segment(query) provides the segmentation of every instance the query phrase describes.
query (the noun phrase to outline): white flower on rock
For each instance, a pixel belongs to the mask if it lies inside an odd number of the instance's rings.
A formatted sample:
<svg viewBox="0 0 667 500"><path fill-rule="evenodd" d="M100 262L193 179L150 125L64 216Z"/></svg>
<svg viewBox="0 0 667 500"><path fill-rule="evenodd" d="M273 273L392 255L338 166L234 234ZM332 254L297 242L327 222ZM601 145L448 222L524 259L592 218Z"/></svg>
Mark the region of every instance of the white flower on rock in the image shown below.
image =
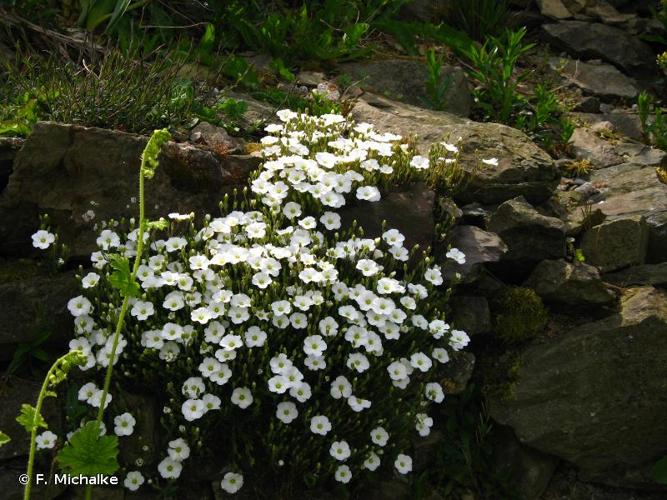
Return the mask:
<svg viewBox="0 0 667 500"><path fill-rule="evenodd" d="M119 415L114 418L114 433L118 436L129 436L133 434L136 420L129 412L126 412L120 415Z"/></svg>
<svg viewBox="0 0 667 500"><path fill-rule="evenodd" d="M231 472L227 472L224 476L221 482L221 488L226 492L230 494L235 494L240 490L244 483L244 479L242 474Z"/></svg>

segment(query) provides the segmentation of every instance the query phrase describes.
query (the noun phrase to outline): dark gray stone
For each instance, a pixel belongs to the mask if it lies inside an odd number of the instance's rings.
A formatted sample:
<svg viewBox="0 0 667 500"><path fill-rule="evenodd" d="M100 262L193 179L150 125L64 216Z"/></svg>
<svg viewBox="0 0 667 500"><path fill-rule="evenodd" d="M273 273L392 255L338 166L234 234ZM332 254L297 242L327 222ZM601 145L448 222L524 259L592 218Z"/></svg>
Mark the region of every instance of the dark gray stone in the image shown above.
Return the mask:
<svg viewBox="0 0 667 500"><path fill-rule="evenodd" d="M0 256L24 256L30 252L30 236L38 226L37 214L50 213L53 227L58 229L62 242L70 246L73 256L85 256L95 249L95 232L91 230L92 222L85 220L86 212L93 209L96 221L136 215L137 180L141 154L147 138L116 131L50 123L38 123L15 159L14 168L7 187L0 200ZM217 213L219 202L225 193L245 184L248 174L259 164L259 159L243 155L221 155L187 144L170 143L165 146L155 177L146 183L147 216L162 216L170 212Z"/></svg>
<svg viewBox="0 0 667 500"><path fill-rule="evenodd" d="M667 262L663 262L656 264L647 264L638 266L634 266L617 272L605 274L604 280L615 285L623 287L638 285L667 286Z"/></svg>
<svg viewBox="0 0 667 500"><path fill-rule="evenodd" d="M466 256L466 262L462 265L457 266L453 271L460 273L464 282L469 282L473 281L478 277L482 267L485 264L499 261L503 255L507 252L507 247L497 234L485 231L477 227L473 226L461 225L454 228L449 235L449 243L463 252Z"/></svg>
<svg viewBox="0 0 667 500"><path fill-rule="evenodd" d="M562 260L545 260L538 264L524 285L533 289L546 302L565 306L586 308L613 304L615 300L615 294L604 285L596 268L584 263L572 263Z"/></svg>
<svg viewBox="0 0 667 500"><path fill-rule="evenodd" d="M655 72L655 55L649 46L624 30L598 23L590 23L582 21L561 21L556 23L543 25L543 32L548 40L557 48L565 50L576 57L587 59L601 59L610 63L629 74L637 72L650 73Z"/></svg>
<svg viewBox="0 0 667 500"><path fill-rule="evenodd" d="M560 258L565 256L566 249L565 240L565 225L560 219L543 215L522 198L517 198L502 203L489 220L488 229L498 234L507 245L509 251L502 259L514 261L537 261L552 258Z"/></svg>
<svg viewBox="0 0 667 500"><path fill-rule="evenodd" d="M635 216L605 222L592 228L584 234L581 244L581 249L588 262L598 267L603 272L609 272L633 265L643 264L645 260L648 240L648 227L643 216Z"/></svg>
<svg viewBox="0 0 667 500"><path fill-rule="evenodd" d="M491 330L490 308L486 298L477 296L454 296L451 301L453 323L456 328L466 331L470 335L482 334L487 333Z"/></svg>
<svg viewBox="0 0 667 500"><path fill-rule="evenodd" d="M491 398L490 413L495 420L512 428L522 443L573 463L589 478L612 484L655 486L652 478L629 474L633 470L644 470L644 465L653 463L664 454L667 444L667 397L667 292L646 287L626 290L622 298L619 313L534 343L521 353L522 362L512 399Z"/></svg>
<svg viewBox="0 0 667 500"><path fill-rule="evenodd" d="M613 65L601 63L597 64L565 58L552 58L549 65L558 71L569 81L586 91L603 97L614 98L634 99L638 95L639 91L634 81L622 73Z"/></svg>

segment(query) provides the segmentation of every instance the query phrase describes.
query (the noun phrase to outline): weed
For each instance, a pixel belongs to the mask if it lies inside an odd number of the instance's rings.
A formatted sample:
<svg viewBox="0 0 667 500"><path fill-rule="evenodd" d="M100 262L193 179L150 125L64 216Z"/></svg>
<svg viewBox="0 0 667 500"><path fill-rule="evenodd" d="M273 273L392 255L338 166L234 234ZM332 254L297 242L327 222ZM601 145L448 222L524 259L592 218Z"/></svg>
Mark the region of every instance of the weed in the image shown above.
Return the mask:
<svg viewBox="0 0 667 500"><path fill-rule="evenodd" d="M647 92L643 91L638 97L638 112L642 128L646 141L663 150L667 150L667 120L663 114L662 110L659 106L655 105ZM654 118L650 121L651 108L653 108Z"/></svg>
<svg viewBox="0 0 667 500"><path fill-rule="evenodd" d="M541 299L532 289L521 287L507 287L496 298L494 305L494 319L496 335L505 343L510 345L520 343L533 338L541 333L546 326L548 319L548 313Z"/></svg>
<svg viewBox="0 0 667 500"><path fill-rule="evenodd" d="M435 54L435 50L429 49L426 54L427 71L426 88L426 100L428 105L434 109L439 110L445 109L446 105L446 100L447 94L451 86L452 79L450 74L443 76L442 73L443 63L441 58Z"/></svg>
<svg viewBox="0 0 667 500"><path fill-rule="evenodd" d="M463 31L475 40L482 41L486 39L490 36L498 35L505 25L509 14L509 6L507 0L455 0L451 18L452 25Z"/></svg>
<svg viewBox="0 0 667 500"><path fill-rule="evenodd" d="M585 177L590 174L593 169L593 165L590 160L586 159L581 159L568 162L563 167L563 174L568 177Z"/></svg>

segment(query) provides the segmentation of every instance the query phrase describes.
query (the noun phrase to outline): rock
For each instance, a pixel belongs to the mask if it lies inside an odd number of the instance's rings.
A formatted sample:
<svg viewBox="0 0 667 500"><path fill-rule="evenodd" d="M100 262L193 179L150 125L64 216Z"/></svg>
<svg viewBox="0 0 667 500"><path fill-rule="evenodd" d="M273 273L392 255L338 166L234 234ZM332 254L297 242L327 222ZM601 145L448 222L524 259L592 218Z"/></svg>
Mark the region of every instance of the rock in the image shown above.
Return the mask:
<svg viewBox="0 0 667 500"><path fill-rule="evenodd" d="M616 296L602 283L599 273L595 267L584 263L570 263L564 260L559 260L545 260L538 264L524 285L533 289L545 302L565 306L587 308L613 304Z"/></svg>
<svg viewBox="0 0 667 500"><path fill-rule="evenodd" d="M541 14L552 19L556 19L558 20L570 18L572 17L572 13L567 9L561 0L537 0L537 4L540 10Z"/></svg>
<svg viewBox="0 0 667 500"><path fill-rule="evenodd" d="M482 266L485 264L499 261L503 255L507 252L507 247L497 234L491 233L474 226L461 225L454 228L449 235L449 243L463 252L466 256L466 263L456 267L454 271L462 275L464 282L469 282L473 281L478 277Z"/></svg>
<svg viewBox="0 0 667 500"><path fill-rule="evenodd" d="M632 139L639 141L643 138L641 123L637 114L623 111L607 112L603 113L599 112L592 113L590 112L570 113L569 116L571 119L584 125L592 126L599 122L608 122L612 124L616 132L623 134Z"/></svg>
<svg viewBox="0 0 667 500"><path fill-rule="evenodd" d="M552 258L560 258L565 256L566 249L565 240L565 224L558 218L542 215L523 199L519 197L502 203L489 220L488 229L498 234L507 245L508 251L502 260L521 261L537 261Z"/></svg>
<svg viewBox="0 0 667 500"><path fill-rule="evenodd" d="M14 158L24 143L24 139L16 137L0 137L0 193L4 190L8 182L12 170Z"/></svg>
<svg viewBox="0 0 667 500"><path fill-rule="evenodd" d="M501 124L472 122L447 113L428 110L367 94L356 103L350 114L357 120L373 123L381 130L391 131L406 136L415 135L421 150L425 151L433 144L443 140L456 141L461 137L461 165L471 175L468 184L455 200L464 204L476 201L485 204L498 203L520 195L532 202L539 203L549 198L556 187L560 176L552 159L519 131ZM497 166L482 164L480 160L496 157L499 161Z"/></svg>
<svg viewBox="0 0 667 500"><path fill-rule="evenodd" d="M622 163L623 159L615 150L614 146L587 128L576 128L570 140L570 144L572 152L577 159L585 159L591 161L597 168L616 165Z"/></svg>
<svg viewBox="0 0 667 500"><path fill-rule="evenodd" d="M495 468L513 478L522 499L527 500L536 500L540 499L556 469L559 459L522 445L509 427L498 426L492 438L495 443L493 461Z"/></svg>
<svg viewBox="0 0 667 500"><path fill-rule="evenodd" d="M647 253L647 263L658 263L664 261L667 254L667 210L663 211L657 211L649 212L646 218L647 223L649 226L649 237Z"/></svg>
<svg viewBox="0 0 667 500"><path fill-rule="evenodd" d="M27 457L29 452L29 436L24 428L15 419L19 415L22 404L26 403L31 405L35 405L41 386L41 380L39 383L13 376L5 376L0 382L0 393L2 397L2 403L0 407L0 428L12 440L0 448L0 460L5 460L17 457ZM61 433L59 413L56 409L56 401L52 398L46 398L42 410L42 414L48 425L50 430L57 434Z"/></svg>
<svg viewBox="0 0 667 500"><path fill-rule="evenodd" d="M19 477L26 472L26 459L17 459L9 462L3 462L0 466L0 488L3 500L24 500L24 488L19 481ZM49 485L38 484L33 486L32 493L32 498L36 498L40 500L51 500L57 498L64 498L60 495L65 491L66 486L62 485L49 484ZM38 462L36 470L42 473L47 473L49 469Z"/></svg>
<svg viewBox="0 0 667 500"><path fill-rule="evenodd" d="M474 369L476 360L475 355L467 351L459 351L452 354L450 360L444 367L442 383L445 393L451 395L456 395L464 392L472 376Z"/></svg>
<svg viewBox="0 0 667 500"><path fill-rule="evenodd" d="M136 421L131 440L119 440L119 462L125 464L133 464L140 458L144 464L157 463L159 456L159 435L160 431L159 408L155 399L148 395L132 394L124 392L119 392L116 399L132 414Z"/></svg>
<svg viewBox="0 0 667 500"><path fill-rule="evenodd" d="M30 236L38 226L37 214L50 213L53 228L58 230L62 241L70 246L73 256L85 256L95 248L95 232L91 230L91 212L95 222L128 216L136 216L137 178L141 152L146 142L145 137L116 131L50 123L38 123L16 157L8 186L0 199L0 256L24 256L30 252ZM154 179L146 182L147 216L162 216L172 212L214 213L218 211L218 204L225 193L245 184L248 175L258 163L259 159L243 155L231 155L221 156L188 144L169 143L164 150Z"/></svg>
<svg viewBox="0 0 667 500"><path fill-rule="evenodd" d="M202 121L195 126L191 131L190 136L190 140L207 148L221 156L224 156L231 153L238 153L243 151L243 147L242 142L238 139L230 136L224 128L213 125L207 122Z"/></svg>
<svg viewBox="0 0 667 500"><path fill-rule="evenodd" d="M410 104L431 108L434 104L429 101L426 86L426 67L421 61L400 59L386 59L355 62L341 64L338 68L341 74L350 76L362 89ZM443 103L436 103L444 110L453 114L467 117L470 113L472 104L472 96L467 74L459 66L444 65L441 70L441 79L449 82Z"/></svg>
<svg viewBox="0 0 667 500"><path fill-rule="evenodd" d="M385 193L382 199L378 202L359 202L354 205L347 205L339 211L343 222L347 227L355 219L363 229L366 236L374 238L382 235L382 222L387 221L387 229L394 228L402 232L406 238L404 245L409 248L416 244L420 245L423 250L432 245L435 234L434 210L435 192L422 183L416 183L400 191Z"/></svg>
<svg viewBox="0 0 667 500"><path fill-rule="evenodd" d="M596 0L593 4L586 7L585 14L598 20L607 25L620 25L638 17L632 14L622 14L613 6L604 0Z"/></svg>
<svg viewBox="0 0 667 500"><path fill-rule="evenodd" d="M625 163L630 163L647 166L663 166L667 165L667 152L647 145L639 142L631 141L624 141L616 144L615 149L616 153L621 155Z"/></svg>
<svg viewBox="0 0 667 500"><path fill-rule="evenodd" d="M598 23L589 23L581 21L559 21L561 22L543 25L543 32L550 43L578 58L591 59L601 59L610 63L629 74L655 72L654 54L650 47L640 40L621 29Z"/></svg>
<svg viewBox="0 0 667 500"><path fill-rule="evenodd" d="M31 261L9 261L0 263L0 324L4 325L0 332L0 344L3 348L0 360L5 361L12 355L12 348L19 343L30 343L49 333L49 342L67 339L71 336L73 320L67 308L67 301L77 294L78 285L72 272L51 274L39 268Z"/></svg>
<svg viewBox="0 0 667 500"><path fill-rule="evenodd" d="M600 113L600 99L595 96L585 96L574 106L573 110L577 112L588 113Z"/></svg>
<svg viewBox="0 0 667 500"><path fill-rule="evenodd" d="M470 335L474 335L488 333L491 329L490 307L486 298L477 296L457 296L452 298L451 302L453 323L456 328L466 331Z"/></svg>
<svg viewBox="0 0 667 500"><path fill-rule="evenodd" d="M614 66L601 63L597 64L564 58L551 58L550 63L551 67L559 72L570 81L584 90L602 97L633 99L637 96L639 92L633 80L622 73Z"/></svg>
<svg viewBox="0 0 667 500"><path fill-rule="evenodd" d="M413 0L404 4L400 11L401 17L427 22L431 22L437 19L440 19L449 12L452 6L452 0Z"/></svg>
<svg viewBox="0 0 667 500"><path fill-rule="evenodd" d="M667 388L667 292L646 287L627 290L623 296L619 313L601 320L586 324L541 342L535 342L522 352L522 363L511 400L492 397L489 403L491 416L501 424L511 426L522 443L573 463L587 476L602 482L625 483L629 471L654 462L663 455L667 444L667 400L663 397ZM655 485L651 478L643 478L644 485ZM634 484L642 482L635 477Z"/></svg>
<svg viewBox="0 0 667 500"><path fill-rule="evenodd" d="M584 234L581 244L581 249L588 263L598 266L602 272L612 271L633 265L643 264L645 260L648 238L648 227L643 216L635 216L605 222L592 228Z"/></svg>
<svg viewBox="0 0 667 500"><path fill-rule="evenodd" d="M663 262L656 264L649 264L631 267L617 272L605 274L604 279L608 282L618 286L625 287L635 285L667 286L667 262Z"/></svg>

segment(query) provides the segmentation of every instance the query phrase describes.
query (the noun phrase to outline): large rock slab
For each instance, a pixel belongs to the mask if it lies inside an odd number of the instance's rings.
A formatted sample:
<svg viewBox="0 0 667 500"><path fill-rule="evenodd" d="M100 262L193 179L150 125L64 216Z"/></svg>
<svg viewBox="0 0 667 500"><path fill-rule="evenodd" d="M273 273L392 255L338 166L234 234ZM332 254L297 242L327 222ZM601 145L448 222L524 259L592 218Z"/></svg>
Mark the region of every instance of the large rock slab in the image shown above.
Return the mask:
<svg viewBox="0 0 667 500"><path fill-rule="evenodd" d="M38 123L16 157L7 188L0 199L0 255L21 256L30 251L30 236L38 226L38 214L49 213L62 241L70 245L74 256L84 255L94 249L95 232L91 230L92 224L97 221L136 215L137 179L141 153L146 142L146 137L111 130L50 123ZM257 165L258 159L243 155L221 155L186 144L169 143L161 156L161 163L154 178L146 184L147 210L149 215L165 215L170 212L216 213L220 201L225 193L244 184L250 171Z"/></svg>
<svg viewBox="0 0 667 500"><path fill-rule="evenodd" d="M538 264L524 285L533 289L545 302L569 307L582 308L610 305L615 301L615 296L602 282L598 271L595 267L582 263L571 263L561 259L559 260L545 260Z"/></svg>
<svg viewBox="0 0 667 500"><path fill-rule="evenodd" d="M590 23L582 21L561 21L556 23L543 25L543 31L547 39L556 47L566 51L576 57L587 59L601 59L610 63L629 74L636 72L648 73L655 72L655 55L649 46L634 36L621 29L598 23Z"/></svg>
<svg viewBox="0 0 667 500"><path fill-rule="evenodd" d="M429 101L426 86L426 68L421 61L401 59L382 59L347 63L338 66L338 70L341 74L350 76L355 83L363 89L379 94L410 104L426 107L430 107L434 104ZM438 108L460 116L469 116L472 105L472 96L468 79L462 68L456 66L444 65L441 70L441 79L448 82L442 103L437 103L443 108Z"/></svg>
<svg viewBox="0 0 667 500"><path fill-rule="evenodd" d="M633 285L667 286L667 262L663 262L656 264L648 264L635 266L613 273L609 273L604 276L605 281L621 287L625 287Z"/></svg>
<svg viewBox="0 0 667 500"><path fill-rule="evenodd" d="M654 484L652 479L635 475L647 463L653 463L664 454L667 444L667 397L667 292L646 287L627 290L622 298L619 312L607 318L587 324L549 339L534 343L522 353L522 363L512 399L491 398L489 411L496 421L512 427L521 442L573 463L589 476L601 481L613 483Z"/></svg>
<svg viewBox="0 0 667 500"><path fill-rule="evenodd" d="M67 301L77 293L78 285L73 273L48 273L29 261L0 262L0 324L4 325L0 331L0 361L6 361L13 353L13 348L16 344L32 342L46 334L50 334L49 341L62 341L70 337L72 329L72 318L67 309Z"/></svg>
<svg viewBox="0 0 667 500"><path fill-rule="evenodd" d="M565 256L566 249L565 232L565 224L558 218L546 216L540 213L523 198L519 197L515 199L504 202L489 219L488 229L498 234L507 245L508 251L503 260L518 261L537 261L552 258L561 258Z"/></svg>
<svg viewBox="0 0 667 500"><path fill-rule="evenodd" d="M598 267L602 272L609 272L633 265L643 264L645 260L648 241L648 227L643 216L636 216L606 221L592 228L584 234L581 244L581 249L588 262Z"/></svg>
<svg viewBox="0 0 667 500"><path fill-rule="evenodd" d="M633 99L638 95L639 91L633 80L622 73L615 67L609 64L600 63L596 64L565 58L554 58L550 60L550 66L558 71L571 82L582 89L593 94L603 97Z"/></svg>
<svg viewBox="0 0 667 500"><path fill-rule="evenodd" d="M416 137L420 149L426 151L430 145L445 140L456 143L460 137L461 161L464 169L470 173L470 180L465 190L456 197L463 204L477 201L486 204L498 203L522 195L531 202L539 203L549 198L557 185L560 176L552 159L524 134L516 129L496 123L479 123L466 120L448 113L429 110L397 102L378 96L367 94L356 103L351 112L356 120L374 123L379 129ZM498 158L498 165L481 164L481 159Z"/></svg>

